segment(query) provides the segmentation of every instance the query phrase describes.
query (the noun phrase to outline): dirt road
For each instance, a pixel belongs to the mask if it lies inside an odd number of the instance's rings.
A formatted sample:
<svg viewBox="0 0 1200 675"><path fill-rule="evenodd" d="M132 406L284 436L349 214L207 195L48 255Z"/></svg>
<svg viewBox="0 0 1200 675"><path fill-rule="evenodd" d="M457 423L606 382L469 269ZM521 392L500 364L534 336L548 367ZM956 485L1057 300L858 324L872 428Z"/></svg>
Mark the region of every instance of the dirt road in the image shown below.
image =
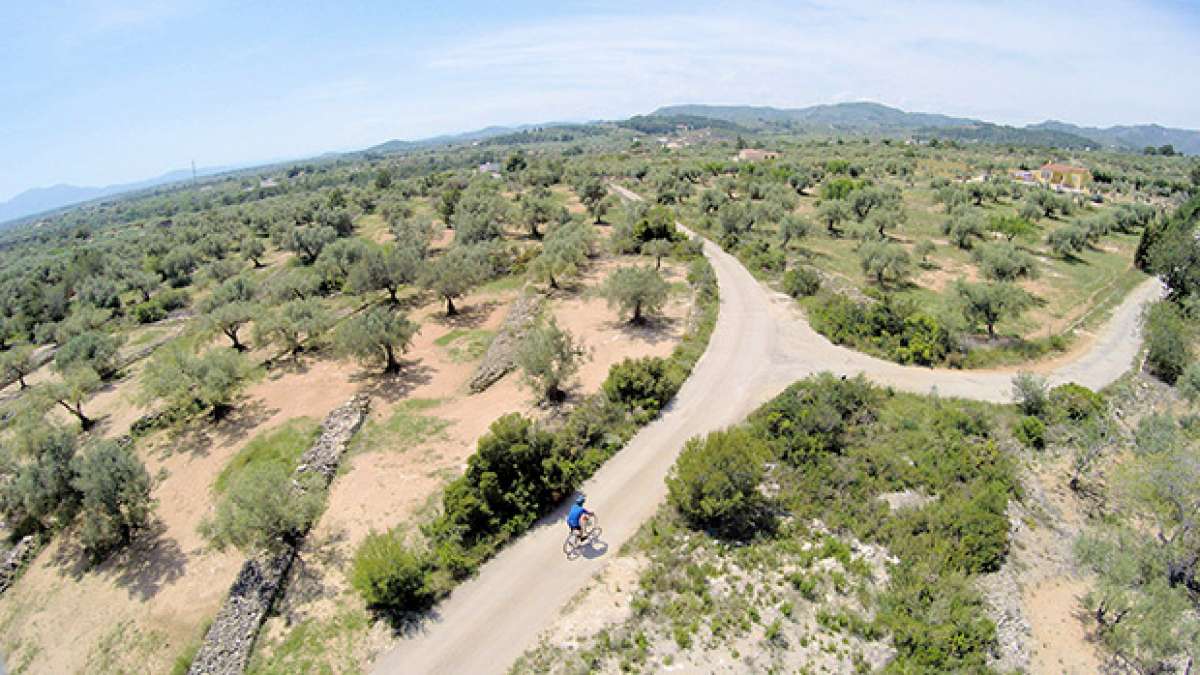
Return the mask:
<svg viewBox="0 0 1200 675"><path fill-rule="evenodd" d="M708 348L672 404L660 418L646 427L584 486L589 506L598 513L604 533L602 543L577 560L567 561L560 548L566 532L561 513L553 514L483 567L478 576L456 589L416 634L375 662L376 673L503 673L517 657L533 645L541 629L551 624L558 612L655 511L665 495L664 477L686 439L735 423L796 379L825 370L847 375L859 373L897 389L998 402L1009 401L1012 371L951 371L899 366L833 345L810 328L793 301L762 286L734 258L709 241L704 249L716 272L721 292L720 315ZM1089 351L1048 375L1053 383L1072 379L1095 389L1114 380L1129 367L1138 349L1138 318L1142 303L1161 292L1157 282L1147 282L1135 290L1104 327ZM629 199L637 196L619 189Z"/></svg>

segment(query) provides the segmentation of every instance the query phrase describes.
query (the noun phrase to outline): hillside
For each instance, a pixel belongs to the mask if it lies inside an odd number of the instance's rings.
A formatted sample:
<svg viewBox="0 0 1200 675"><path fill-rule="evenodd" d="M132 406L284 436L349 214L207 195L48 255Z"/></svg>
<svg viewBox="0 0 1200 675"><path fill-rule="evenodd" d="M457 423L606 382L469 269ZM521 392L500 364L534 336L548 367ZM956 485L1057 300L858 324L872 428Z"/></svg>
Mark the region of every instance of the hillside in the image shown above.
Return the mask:
<svg viewBox="0 0 1200 675"><path fill-rule="evenodd" d="M1172 144L1178 151L1188 154L1200 153L1200 132L1162 127L1158 125L1120 126L1101 129L1051 121L1020 127L992 123L974 119L928 113L910 112L872 102L853 102L789 109L755 106L678 105L662 107L643 119L674 117L718 120L761 131L788 132L836 132L872 134L893 133L911 134L921 138L947 138L960 141L1072 148L1086 148L1098 145L1121 150L1139 150L1145 147Z"/></svg>
<svg viewBox="0 0 1200 675"><path fill-rule="evenodd" d="M974 120L927 113L913 113L871 102L855 102L813 106L797 109L783 109L753 106L727 106L681 105L660 108L652 114L660 116L685 115L723 120L750 127L780 127L798 129L819 129L865 131L891 131L962 126L974 124Z"/></svg>
<svg viewBox="0 0 1200 675"><path fill-rule="evenodd" d="M1148 146L1159 147L1170 144L1176 151L1190 155L1200 154L1200 131L1166 127L1157 124L1112 126L1107 128L1083 127L1053 120L1049 120L1038 124L1026 126L1027 129L1046 130L1069 133L1093 139L1108 147L1123 149L1139 150Z"/></svg>
<svg viewBox="0 0 1200 675"><path fill-rule="evenodd" d="M191 169L177 169L149 179L129 183L115 184L101 187L60 184L48 187L33 188L20 193L6 202L0 202L0 226L12 221L92 200L183 181L192 177ZM196 169L196 176L210 176L239 167L224 166Z"/></svg>

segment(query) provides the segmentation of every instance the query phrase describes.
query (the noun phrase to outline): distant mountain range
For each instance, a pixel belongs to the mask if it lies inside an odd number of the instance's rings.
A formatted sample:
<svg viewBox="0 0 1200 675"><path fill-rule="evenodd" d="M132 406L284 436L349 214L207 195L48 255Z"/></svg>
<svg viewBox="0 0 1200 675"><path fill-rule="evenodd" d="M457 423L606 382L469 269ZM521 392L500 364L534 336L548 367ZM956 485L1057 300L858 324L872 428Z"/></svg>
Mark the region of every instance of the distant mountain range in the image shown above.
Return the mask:
<svg viewBox="0 0 1200 675"><path fill-rule="evenodd" d="M1070 148L1103 147L1124 150L1140 150L1147 146L1173 145L1177 152L1200 155L1200 131L1162 127L1158 125L1117 126L1105 128L1085 127L1054 121L1020 127L1000 125L974 119L926 113L915 113L875 103L854 102L789 109L747 106L675 105L660 108L647 117L707 118L737 125L753 131L773 131L855 133L902 133L922 137L940 137L966 141L1039 145Z"/></svg>
<svg viewBox="0 0 1200 675"><path fill-rule="evenodd" d="M0 204L0 223L27 217L71 205L124 193L187 180L192 177L192 171L188 169L179 169L142 181L98 187L90 187L61 184L27 190ZM196 176L207 176L231 170L238 167L210 167L196 170Z"/></svg>

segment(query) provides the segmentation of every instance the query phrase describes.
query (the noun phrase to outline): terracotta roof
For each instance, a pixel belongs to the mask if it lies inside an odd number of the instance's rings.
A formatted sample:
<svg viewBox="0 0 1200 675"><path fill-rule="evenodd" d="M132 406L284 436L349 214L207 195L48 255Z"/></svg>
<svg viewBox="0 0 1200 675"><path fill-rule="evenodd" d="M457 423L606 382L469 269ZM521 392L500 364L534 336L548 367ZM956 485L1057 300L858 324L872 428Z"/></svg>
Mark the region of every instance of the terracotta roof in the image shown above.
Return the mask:
<svg viewBox="0 0 1200 675"><path fill-rule="evenodd" d="M1085 168L1062 164L1054 163L1047 163L1040 169L1047 170L1059 173L1086 173L1089 171Z"/></svg>

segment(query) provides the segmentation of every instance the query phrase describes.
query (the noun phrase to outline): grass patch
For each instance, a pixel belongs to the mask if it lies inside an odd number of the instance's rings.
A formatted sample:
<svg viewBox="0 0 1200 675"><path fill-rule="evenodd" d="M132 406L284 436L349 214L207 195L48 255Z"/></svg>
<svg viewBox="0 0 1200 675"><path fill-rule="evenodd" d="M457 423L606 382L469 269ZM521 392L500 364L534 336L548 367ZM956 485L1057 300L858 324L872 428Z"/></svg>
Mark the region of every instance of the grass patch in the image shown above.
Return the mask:
<svg viewBox="0 0 1200 675"><path fill-rule="evenodd" d="M223 493L239 474L251 467L272 464L280 464L287 467L289 471L294 470L300 457L318 437L320 432L320 424L311 418L301 417L289 420L278 428L260 433L232 458L217 477L213 486L214 491L219 494Z"/></svg>
<svg viewBox="0 0 1200 675"><path fill-rule="evenodd" d="M403 451L434 438L444 437L444 431L452 422L444 419L421 413L441 404L442 400L434 399L413 398L404 400L397 404L390 418L384 421L370 420L356 436L348 452L352 455L388 450Z"/></svg>
<svg viewBox="0 0 1200 675"><path fill-rule="evenodd" d="M203 639L207 634L212 622L209 620L204 623L197 636L185 645L173 662L170 672L171 675L186 675L195 659L198 652L203 643Z"/></svg>
<svg viewBox="0 0 1200 675"><path fill-rule="evenodd" d="M332 617L321 619L306 619L296 624L278 640L261 640L252 657L246 672L253 675L289 675L293 673L361 673L356 647L361 644L363 635L369 626L369 617L364 609L342 605Z"/></svg>
<svg viewBox="0 0 1200 675"><path fill-rule="evenodd" d="M519 290L526 284L526 277L522 274L511 274L490 281L478 287L476 292L484 294L495 293L500 293Z"/></svg>
<svg viewBox="0 0 1200 675"><path fill-rule="evenodd" d="M452 361L458 363L474 361L483 357L495 336L495 331L480 329L455 328L434 341L436 345L446 349Z"/></svg>

